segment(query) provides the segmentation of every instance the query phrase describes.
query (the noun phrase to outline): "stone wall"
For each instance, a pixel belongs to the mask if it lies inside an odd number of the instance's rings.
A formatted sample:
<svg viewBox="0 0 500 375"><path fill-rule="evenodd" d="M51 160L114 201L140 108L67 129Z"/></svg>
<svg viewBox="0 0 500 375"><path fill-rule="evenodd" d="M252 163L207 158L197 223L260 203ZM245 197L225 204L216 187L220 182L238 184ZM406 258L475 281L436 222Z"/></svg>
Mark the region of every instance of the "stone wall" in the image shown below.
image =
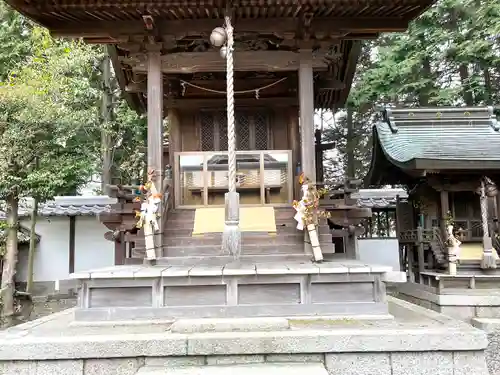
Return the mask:
<svg viewBox="0 0 500 375"><path fill-rule="evenodd" d="M22 361L0 362L0 374L5 375L133 375L143 366L151 366L159 368L169 368L181 366L209 366L239 364L257 364L283 362L309 363L314 362L322 362L330 375L488 375L485 364L484 351L459 351L457 352L406 352L372 353L307 354L232 355L226 356L190 356L102 359L68 360Z"/></svg>

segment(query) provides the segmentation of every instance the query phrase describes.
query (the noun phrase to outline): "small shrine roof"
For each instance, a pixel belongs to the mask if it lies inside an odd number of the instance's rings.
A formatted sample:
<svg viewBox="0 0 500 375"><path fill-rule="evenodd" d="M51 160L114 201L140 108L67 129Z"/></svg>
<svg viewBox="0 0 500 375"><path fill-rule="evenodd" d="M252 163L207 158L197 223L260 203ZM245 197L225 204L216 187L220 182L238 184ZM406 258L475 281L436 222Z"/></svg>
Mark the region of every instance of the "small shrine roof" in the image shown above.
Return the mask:
<svg viewBox="0 0 500 375"><path fill-rule="evenodd" d="M18 231L17 234L18 244L29 244L31 237L30 232L31 231L26 228L20 226ZM6 233L4 229L0 229L0 243L5 241ZM40 237L37 233L35 236L35 241L38 242L40 241Z"/></svg>
<svg viewBox="0 0 500 375"><path fill-rule="evenodd" d="M480 108L431 108L384 110L382 118L373 128L373 150L371 167L368 176L369 184L398 183L382 176L387 176L397 170L409 173L417 171L434 172L452 170L464 171L479 170L500 170L500 127L492 108L484 107Z"/></svg>
<svg viewBox="0 0 500 375"><path fill-rule="evenodd" d="M102 213L109 212L112 204L116 203L116 199L105 196L70 196L66 197L62 196L60 197L56 197L52 200L39 205L38 215L43 217L64 216L96 216ZM20 217L25 217L30 216L32 204L32 199L27 199L20 203L20 207L18 213ZM5 219L5 213L0 210L0 220Z"/></svg>

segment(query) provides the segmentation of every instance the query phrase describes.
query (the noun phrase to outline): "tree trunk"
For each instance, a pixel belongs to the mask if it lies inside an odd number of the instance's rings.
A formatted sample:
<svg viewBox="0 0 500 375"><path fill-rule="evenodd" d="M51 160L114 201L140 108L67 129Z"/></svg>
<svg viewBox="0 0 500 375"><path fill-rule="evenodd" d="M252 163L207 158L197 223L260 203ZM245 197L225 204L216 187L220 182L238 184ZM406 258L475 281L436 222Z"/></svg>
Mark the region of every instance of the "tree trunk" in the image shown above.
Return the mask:
<svg viewBox="0 0 500 375"><path fill-rule="evenodd" d="M0 293L2 305L2 314L3 324L8 327L12 325L14 321L14 301L15 281L14 277L16 272L16 268L18 256L18 244L17 240L18 224L18 197L13 194L9 194L6 199L7 238L6 239L6 252L4 258L1 285Z"/></svg>
<svg viewBox="0 0 500 375"><path fill-rule="evenodd" d="M33 206L31 215L30 232L30 238L28 260L28 268L27 281L26 292L31 294L33 293L34 275L33 271L34 267L34 261L36 246L36 227L38 208L38 199L33 197Z"/></svg>
<svg viewBox="0 0 500 375"><path fill-rule="evenodd" d="M469 74L468 68L466 64L460 64L459 67L459 73L462 86L462 90L463 96L464 101L467 106L473 106L474 104L474 100L472 92L470 89Z"/></svg>
<svg viewBox="0 0 500 375"><path fill-rule="evenodd" d="M485 103L485 104L490 105L494 104L493 103L493 99L492 97L493 95L492 82L490 72L487 66L483 70L484 83Z"/></svg>
<svg viewBox="0 0 500 375"><path fill-rule="evenodd" d="M353 115L353 108L347 108L347 118L346 116L347 128L346 150L347 158L347 176L350 178L356 178L355 167L355 156L354 158L355 152L354 132Z"/></svg>
<svg viewBox="0 0 500 375"><path fill-rule="evenodd" d="M111 88L111 72L109 55L106 53L102 62L102 85L103 89L101 111L101 116L102 120L101 129L102 168L101 183L101 189L103 194L107 194L107 185L112 184L112 161L113 157L112 152L113 149L112 144L111 129L110 129L112 117L113 105L112 100L113 100Z"/></svg>
<svg viewBox="0 0 500 375"><path fill-rule="evenodd" d="M430 92L432 88L431 79L431 73L432 75L430 61L428 58L424 58L423 61L422 72L422 76L423 74L424 78L430 80L426 83L425 87L420 90L419 95L419 104L421 107L425 107L429 106L430 96Z"/></svg>

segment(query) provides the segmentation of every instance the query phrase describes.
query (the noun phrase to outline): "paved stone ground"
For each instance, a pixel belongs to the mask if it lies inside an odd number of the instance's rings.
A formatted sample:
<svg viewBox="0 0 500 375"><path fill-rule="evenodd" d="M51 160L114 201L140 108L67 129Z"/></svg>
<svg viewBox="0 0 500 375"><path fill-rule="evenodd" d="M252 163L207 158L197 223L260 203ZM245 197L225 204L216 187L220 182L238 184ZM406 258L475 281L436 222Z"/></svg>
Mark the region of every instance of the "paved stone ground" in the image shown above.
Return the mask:
<svg viewBox="0 0 500 375"><path fill-rule="evenodd" d="M39 318L71 308L76 306L76 298L65 298L63 299L50 300L42 301L44 300L35 302L33 310L29 318L30 321L35 320Z"/></svg>

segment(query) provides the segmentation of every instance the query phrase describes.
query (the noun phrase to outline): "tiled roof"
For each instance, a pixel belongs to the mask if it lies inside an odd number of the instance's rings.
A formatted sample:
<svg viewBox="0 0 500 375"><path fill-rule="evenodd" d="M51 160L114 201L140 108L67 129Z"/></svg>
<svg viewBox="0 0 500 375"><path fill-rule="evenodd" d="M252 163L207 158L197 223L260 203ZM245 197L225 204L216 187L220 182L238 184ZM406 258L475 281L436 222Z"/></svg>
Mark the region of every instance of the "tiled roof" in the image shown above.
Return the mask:
<svg viewBox="0 0 500 375"><path fill-rule="evenodd" d="M110 211L110 205L114 204L118 201L114 198L110 198L106 196L73 196L71 197L57 197L52 201L47 202L40 205L38 210L39 216L47 217L54 216L93 216ZM32 204L32 200L29 198L20 203L19 216L25 217L30 215ZM5 213L0 211L0 219L5 218Z"/></svg>
<svg viewBox="0 0 500 375"><path fill-rule="evenodd" d="M388 208L395 207L397 200L397 195L401 198L407 198L408 196L407 192L403 189L398 189L384 188L382 189L360 189L358 193L353 193L351 197L358 200L357 204L359 207L368 208Z"/></svg>
<svg viewBox="0 0 500 375"><path fill-rule="evenodd" d="M407 163L417 160L472 161L500 161L500 133L497 121L491 108L421 108L419 109L401 109L389 111L384 121L377 123L374 129L374 137L379 143L388 161L403 169Z"/></svg>
<svg viewBox="0 0 500 375"><path fill-rule="evenodd" d="M18 244L29 244L30 240L30 232L28 229L21 227L18 231L17 236L18 240ZM5 240L6 235L4 230L0 228L0 241L2 244ZM40 238L40 236L36 235L36 242L39 242Z"/></svg>

